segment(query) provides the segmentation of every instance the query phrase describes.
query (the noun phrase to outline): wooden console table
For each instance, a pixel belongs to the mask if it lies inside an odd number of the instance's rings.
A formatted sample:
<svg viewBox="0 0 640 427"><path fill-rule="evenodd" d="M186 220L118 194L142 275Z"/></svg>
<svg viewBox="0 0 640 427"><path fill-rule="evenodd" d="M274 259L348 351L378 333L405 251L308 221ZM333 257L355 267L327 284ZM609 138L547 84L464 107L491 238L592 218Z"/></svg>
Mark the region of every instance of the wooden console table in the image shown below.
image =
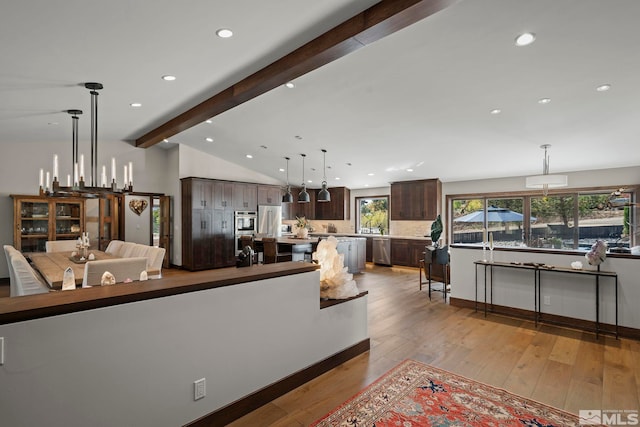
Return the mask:
<svg viewBox="0 0 640 427"><path fill-rule="evenodd" d="M532 271L534 280L533 282L534 294L534 320L535 324L542 321L541 302L542 273L560 273L584 275L588 276L595 277L595 289L596 293L595 300L596 318L595 327L596 337L598 337L600 332L599 310L600 302L600 277L606 277L614 279L615 288L615 335L617 340L619 334L618 317L618 276L615 272L596 270L579 270L570 268L551 266L545 264L529 263L512 263L480 261L475 261L475 310L478 311L478 266L484 266L484 315L486 317L489 304L490 304L493 310L493 268L508 268ZM487 282L489 285L489 303L487 303ZM487 281L487 273L490 277Z"/></svg>

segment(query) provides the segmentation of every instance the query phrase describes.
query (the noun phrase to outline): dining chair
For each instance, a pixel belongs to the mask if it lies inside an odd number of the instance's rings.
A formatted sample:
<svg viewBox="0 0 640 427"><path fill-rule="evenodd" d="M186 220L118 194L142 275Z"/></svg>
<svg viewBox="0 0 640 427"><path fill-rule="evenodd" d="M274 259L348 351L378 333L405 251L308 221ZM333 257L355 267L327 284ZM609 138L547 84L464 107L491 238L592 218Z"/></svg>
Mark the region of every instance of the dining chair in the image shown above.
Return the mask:
<svg viewBox="0 0 640 427"><path fill-rule="evenodd" d="M284 261L292 261L292 252L278 252L278 244L276 238L272 238L264 237L262 239L264 255L264 263L274 263Z"/></svg>
<svg viewBox="0 0 640 427"><path fill-rule="evenodd" d="M57 240L53 241L45 241L45 249L47 253L56 252L71 252L77 249L77 240Z"/></svg>
<svg viewBox="0 0 640 427"><path fill-rule="evenodd" d="M82 287L100 286L103 274L107 271L114 275L116 283L121 283L129 280L134 281L139 281L141 272L146 271L147 261L147 257L136 257L132 258L121 258L101 260L91 261L86 262L83 277Z"/></svg>
<svg viewBox="0 0 640 427"><path fill-rule="evenodd" d="M117 256L124 242L120 240L115 239L110 241L106 249L105 248L105 252L112 255Z"/></svg>
<svg viewBox="0 0 640 427"><path fill-rule="evenodd" d="M38 272L34 270L21 252L9 245L5 245L5 252L8 258L8 264L10 271L10 297L48 293L49 289L40 276Z"/></svg>

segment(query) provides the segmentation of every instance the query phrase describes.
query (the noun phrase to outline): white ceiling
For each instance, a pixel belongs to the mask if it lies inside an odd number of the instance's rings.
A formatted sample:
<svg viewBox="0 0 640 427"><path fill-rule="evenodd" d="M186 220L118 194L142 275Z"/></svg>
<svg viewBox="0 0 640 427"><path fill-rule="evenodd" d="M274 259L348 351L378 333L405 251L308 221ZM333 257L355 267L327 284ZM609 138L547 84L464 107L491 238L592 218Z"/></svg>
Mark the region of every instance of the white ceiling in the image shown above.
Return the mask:
<svg viewBox="0 0 640 427"><path fill-rule="evenodd" d="M635 144L640 132L640 80L640 51L637 40L640 0L463 0L441 12L295 80L295 89L280 87L171 138L168 144L183 143L259 172L284 180L285 155L290 157L290 182L302 183L300 152L307 154L305 177L317 188L322 180L322 148L327 149L328 185L355 188L384 186L391 181L439 177L443 182L540 174L542 169L542 144L550 144L551 173L640 165L640 151ZM88 148L90 95L82 84L91 80L105 84L99 98L99 141L131 141L254 72L377 2L372 0L184 1L23 0L3 3L0 20L0 143L13 142L26 145L34 141L71 142L69 109L82 108L80 139ZM536 33L536 42L526 47L515 47L514 38L525 30ZM219 39L214 31L227 26L236 34L230 39ZM596 86L606 83L613 85L608 92L596 92ZM167 73L178 79L167 83L160 78ZM131 102L142 102L142 108L130 108ZM538 104L540 98L551 98L549 104ZM490 114L497 107L502 114Z"/></svg>

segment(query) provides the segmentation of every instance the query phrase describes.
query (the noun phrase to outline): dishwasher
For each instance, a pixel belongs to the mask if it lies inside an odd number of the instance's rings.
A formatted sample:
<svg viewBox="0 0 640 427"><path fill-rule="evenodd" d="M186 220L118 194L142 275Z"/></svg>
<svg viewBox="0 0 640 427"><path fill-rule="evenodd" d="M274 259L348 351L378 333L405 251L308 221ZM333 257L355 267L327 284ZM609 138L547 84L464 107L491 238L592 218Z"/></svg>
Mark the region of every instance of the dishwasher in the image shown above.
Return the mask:
<svg viewBox="0 0 640 427"><path fill-rule="evenodd" d="M373 237L373 262L376 264L387 265L391 265L390 256L390 239L385 237Z"/></svg>

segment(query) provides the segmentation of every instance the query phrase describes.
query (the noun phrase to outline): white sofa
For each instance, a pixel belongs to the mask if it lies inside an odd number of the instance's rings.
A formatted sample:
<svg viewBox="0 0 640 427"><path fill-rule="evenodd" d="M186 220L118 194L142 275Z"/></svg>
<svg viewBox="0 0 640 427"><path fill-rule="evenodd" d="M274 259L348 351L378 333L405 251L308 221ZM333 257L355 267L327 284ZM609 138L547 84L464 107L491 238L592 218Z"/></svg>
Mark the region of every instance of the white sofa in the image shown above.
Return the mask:
<svg viewBox="0 0 640 427"><path fill-rule="evenodd" d="M147 258L147 264L146 268L149 278L157 278L161 277L161 271L166 250L163 248L140 244L132 242L127 242L119 240L112 240L104 251L120 258L143 257Z"/></svg>

